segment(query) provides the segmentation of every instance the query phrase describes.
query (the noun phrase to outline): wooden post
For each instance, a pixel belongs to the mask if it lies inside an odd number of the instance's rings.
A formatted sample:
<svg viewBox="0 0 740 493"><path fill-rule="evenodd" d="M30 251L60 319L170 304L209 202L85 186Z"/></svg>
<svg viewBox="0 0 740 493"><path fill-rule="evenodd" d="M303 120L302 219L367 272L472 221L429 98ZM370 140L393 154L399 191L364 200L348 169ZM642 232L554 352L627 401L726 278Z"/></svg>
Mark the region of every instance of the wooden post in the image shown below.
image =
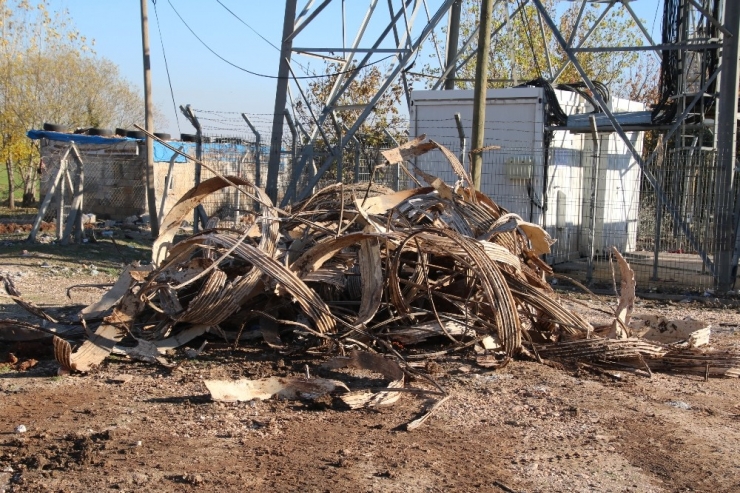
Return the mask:
<svg viewBox="0 0 740 493"><path fill-rule="evenodd" d="M72 143L71 150L77 165L77 173L74 188L70 187L74 192L70 208L70 212L67 218L61 242L62 245L68 245L73 229L75 227L75 243L81 243L83 236L83 225L82 216L84 185L84 176L83 163L76 146ZM69 166L64 174L69 177Z"/></svg>
<svg viewBox="0 0 740 493"><path fill-rule="evenodd" d="M148 26L147 0L141 0L141 17L144 79L145 101L145 125L147 132L154 133L152 91ZM153 140L147 135L146 142L146 167L147 201L149 213L151 229L151 234L156 239L159 235L159 229L154 181L153 148Z"/></svg>
<svg viewBox="0 0 740 493"><path fill-rule="evenodd" d="M474 152L484 147L486 101L487 89L488 61L490 50L490 38L491 32L493 0L481 0L479 37L475 78L474 97L472 141L471 178L475 189L480 191L483 155L480 151Z"/></svg>
<svg viewBox="0 0 740 493"><path fill-rule="evenodd" d="M60 160L60 166L49 190L45 196L33 224L27 240L33 244L36 240L36 236L41 223L54 196L64 179L64 169L63 162L64 164L70 151L69 147Z"/></svg>

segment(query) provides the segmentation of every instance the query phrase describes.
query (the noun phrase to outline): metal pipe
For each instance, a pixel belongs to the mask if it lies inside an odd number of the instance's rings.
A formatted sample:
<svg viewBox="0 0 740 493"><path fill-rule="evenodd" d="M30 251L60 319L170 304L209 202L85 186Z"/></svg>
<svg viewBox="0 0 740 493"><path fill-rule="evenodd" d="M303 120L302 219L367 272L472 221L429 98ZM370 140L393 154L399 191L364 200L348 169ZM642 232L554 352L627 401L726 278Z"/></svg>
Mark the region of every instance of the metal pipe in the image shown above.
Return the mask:
<svg viewBox="0 0 740 493"><path fill-rule="evenodd" d="M200 184L202 168L201 166L203 150L202 149L203 138L202 133L202 128L197 117L189 104L184 107L181 105L179 108L186 118L196 130L196 160L194 170L194 180L196 188ZM196 234L199 230L199 224L201 223L205 226L208 219L204 207L200 205L194 210L193 231Z"/></svg>
<svg viewBox="0 0 740 493"><path fill-rule="evenodd" d="M593 280L593 268L595 252L596 210L596 205L598 197L598 182L600 158L600 143L595 116L591 115L589 119L593 144L593 152L592 156L593 160L591 181L590 185L590 219L588 241L589 255L587 265L586 281L590 284Z"/></svg>

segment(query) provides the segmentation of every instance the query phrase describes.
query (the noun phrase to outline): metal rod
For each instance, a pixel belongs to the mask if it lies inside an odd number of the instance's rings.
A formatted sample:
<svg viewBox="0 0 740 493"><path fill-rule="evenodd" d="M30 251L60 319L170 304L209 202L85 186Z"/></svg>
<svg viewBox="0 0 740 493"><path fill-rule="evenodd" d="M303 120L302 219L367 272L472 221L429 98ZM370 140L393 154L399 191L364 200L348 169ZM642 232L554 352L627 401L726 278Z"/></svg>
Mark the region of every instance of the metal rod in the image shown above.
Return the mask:
<svg viewBox="0 0 740 493"><path fill-rule="evenodd" d="M176 159L178 155L177 153L173 153L169 161L168 171L165 177L164 188L160 204L159 214L158 212L159 221L161 222L165 215L165 211L166 203L173 178L174 164ZM180 146L179 149L181 152L184 146Z"/></svg>
<svg viewBox="0 0 740 493"><path fill-rule="evenodd" d="M575 22L567 42L567 47L571 47L582 18L584 12L588 1L586 0L582 0L582 2Z"/></svg>
<svg viewBox="0 0 740 493"><path fill-rule="evenodd" d="M436 36L433 33L432 39L435 49L436 56L441 69L445 68L444 67L443 62ZM421 0L426 14L427 21L431 20L430 13L428 7L427 0ZM449 33L449 26L448 31ZM449 47L449 42L448 45Z"/></svg>
<svg viewBox="0 0 740 493"><path fill-rule="evenodd" d="M292 29L290 33L282 39L285 42L290 42L327 6L331 3L332 0L325 0L312 11L308 15L303 22L300 22L307 14L313 1L309 2L295 21L293 21L292 16L290 21ZM295 15L295 8L293 8L293 15ZM286 12L288 7L286 4Z"/></svg>
<svg viewBox="0 0 740 493"><path fill-rule="evenodd" d="M642 22L631 7L629 1L622 1L622 4L627 10L645 37L651 45L656 45L650 34L645 27ZM662 60L662 51L655 51L658 58L658 62Z"/></svg>
<svg viewBox="0 0 740 493"><path fill-rule="evenodd" d="M551 76L553 75L553 66L551 60L550 50L545 35L544 27L541 15L538 10L537 12L538 22L541 36L543 41L543 45L545 50L546 61L548 68L548 75Z"/></svg>
<svg viewBox="0 0 740 493"><path fill-rule="evenodd" d="M296 167L297 145L298 133L291 114L286 108L284 113L287 124L291 133L292 138L291 149L291 180L297 181L301 176L296 174Z"/></svg>
<svg viewBox="0 0 740 493"><path fill-rule="evenodd" d="M63 164L67 157L71 149L71 145L70 145L60 159L60 167L51 183L51 185L44 198L37 214L34 220L31 231L28 236L27 241L34 243L36 242L36 236L39 228L48 208L53 200L54 196L64 179L64 168Z"/></svg>
<svg viewBox="0 0 740 493"><path fill-rule="evenodd" d="M369 114L391 84L393 80L408 62L423 42L435 28L454 0L444 0L444 1L412 46L413 50L406 55L402 59L389 74L377 90L372 99L368 102L368 106L362 113L349 130L343 139L342 146L346 144L360 127ZM322 165L310 182L301 192L298 197L299 200L306 198L318 181L323 173L332 165L337 156L330 156ZM345 85L350 83L352 79L356 76L356 72L353 72ZM381 41L390 29L390 25L381 35ZM391 22L397 21L399 13Z"/></svg>
<svg viewBox="0 0 740 493"><path fill-rule="evenodd" d="M589 120L591 131L593 150L592 159L593 157L592 174L590 188L590 203L589 234L588 238L589 244L589 257L588 257L586 278L587 284L591 284L593 280L593 268L595 252L596 228L596 217L598 193L599 164L600 160L600 141L596 123L595 115L590 115Z"/></svg>
<svg viewBox="0 0 740 493"><path fill-rule="evenodd" d="M69 214L68 214L61 239L61 245L68 245L74 228L76 227L75 238L75 243L81 243L82 237L82 212L84 184L84 174L83 163L76 146L73 142L71 145L71 153L76 164L77 172L74 183L70 180L69 185L72 198ZM66 171L66 176L69 177L69 164Z"/></svg>
<svg viewBox="0 0 740 493"><path fill-rule="evenodd" d="M295 31L294 22L296 11L296 0L286 0L280 57L275 102L274 106L270 148L265 191L273 203L277 203L277 187L282 148L283 124L283 113L286 108L287 94L290 72L290 60L292 48L292 35Z"/></svg>
<svg viewBox="0 0 740 493"><path fill-rule="evenodd" d="M406 97L407 108L410 108L410 93L407 79L405 72L402 75L402 82L404 93L405 99ZM392 30L395 42L398 48L402 45L403 41L399 38L398 31L396 24L394 22ZM387 2L390 15L392 18L394 15L393 3L392 0L388 0ZM407 39L405 34L403 40Z"/></svg>
<svg viewBox="0 0 740 493"><path fill-rule="evenodd" d="M728 29L717 19L707 10L699 3L695 0L688 0L692 5L720 30L724 34L729 37L733 37L733 33ZM727 0L731 2L733 0Z"/></svg>
<svg viewBox="0 0 740 493"><path fill-rule="evenodd" d="M405 53L409 50L405 48L378 48L374 49L370 48L351 48L329 47L322 47L318 48L308 47L299 47L292 50L296 52L321 53L390 53L394 54L399 53Z"/></svg>
<svg viewBox="0 0 740 493"><path fill-rule="evenodd" d="M460 161L464 169L465 165L466 138L464 129L462 124L461 117L460 113L455 113L454 116L458 132L459 141L460 145Z"/></svg>
<svg viewBox="0 0 740 493"><path fill-rule="evenodd" d="M353 182L358 184L359 180L360 158L360 150L361 144L359 140L354 134L351 139L354 143L354 171ZM341 125L345 131L349 130L347 126L343 122Z"/></svg>
<svg viewBox="0 0 740 493"><path fill-rule="evenodd" d="M434 90L438 89L444 82L448 74L453 70L458 70L465 66L466 64L476 56L478 50L472 50L461 62L456 65L448 66L438 78L432 88ZM458 51L456 62L472 43L478 33L478 26L476 26L471 33L463 45ZM530 0L523 0L517 7L511 15L514 16L529 3ZM502 22L492 31L491 36L492 37L496 36L507 24L506 22ZM501 0L495 0L494 8L499 4Z"/></svg>
<svg viewBox="0 0 740 493"><path fill-rule="evenodd" d="M458 46L460 31L461 8L462 0L456 0L452 5L450 9L447 44L446 62L446 66L451 66L454 68L447 74L444 85L444 89L449 90L454 89L454 85L456 73L454 67L458 54Z"/></svg>
<svg viewBox="0 0 740 493"><path fill-rule="evenodd" d="M313 112L299 84L298 87L316 124L312 130L305 146L303 147L299 164L299 169L304 169L306 162L310 159L312 163L310 170L315 170L313 145L318 134L321 133L326 141L322 128L326 117L326 113L322 113L321 117L317 119L313 116ZM351 82L354 78L355 70L350 75L350 79L345 82L345 73L354 57L354 52L348 53L340 70L325 101L325 107L330 108ZM370 4L353 43L353 47L358 47L363 37L368 24L373 13L377 5L378 0L371 0ZM284 206L292 200L296 191L296 184L291 181L281 203ZM390 26L387 26L377 39L373 46L377 48L391 30ZM370 53L363 58L359 65L361 66L367 63L370 57ZM390 21L396 23L398 16ZM405 0L410 3L413 0Z"/></svg>
<svg viewBox="0 0 740 493"><path fill-rule="evenodd" d="M718 43L693 43L690 42L686 43L664 44L650 46L625 46L603 47L570 48L570 51L578 53L593 53L612 52L635 51L674 51L690 49L697 50L714 50L723 47Z"/></svg>
<svg viewBox="0 0 740 493"><path fill-rule="evenodd" d="M196 130L196 159L194 171L194 185L197 187L201 182L203 142L202 128L197 117L189 104L184 107L181 104L180 110ZM198 233L200 223L205 227L208 219L204 208L201 203L194 211L193 228L193 233Z"/></svg>
<svg viewBox="0 0 740 493"><path fill-rule="evenodd" d="M596 20L587 32L579 41L577 47L579 48L589 39L591 35L596 29L601 22L606 16L615 3L613 2L608 4L604 10ZM569 58L561 67L549 80L553 84L567 68L571 62ZM540 15L538 9L538 14Z"/></svg>
<svg viewBox="0 0 740 493"><path fill-rule="evenodd" d="M63 234L64 204L66 180L64 179L66 174L68 177L68 159L66 158L60 162L60 168L63 169L62 178L59 184L59 192L57 198L57 214L56 231L57 239L61 241Z"/></svg>

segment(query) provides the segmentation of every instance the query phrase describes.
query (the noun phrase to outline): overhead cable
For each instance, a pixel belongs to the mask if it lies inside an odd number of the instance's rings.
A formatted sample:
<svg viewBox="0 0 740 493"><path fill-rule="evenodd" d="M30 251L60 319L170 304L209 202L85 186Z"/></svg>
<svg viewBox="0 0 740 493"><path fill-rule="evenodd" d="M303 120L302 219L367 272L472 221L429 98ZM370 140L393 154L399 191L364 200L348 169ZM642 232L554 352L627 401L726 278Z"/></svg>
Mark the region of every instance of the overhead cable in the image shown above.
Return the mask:
<svg viewBox="0 0 740 493"><path fill-rule="evenodd" d="M389 55L380 59L348 70L312 76L305 76L283 77L255 72L240 66L228 60L214 50L198 36L179 13L170 0L167 0L170 6L181 21L196 39L209 51L218 58L229 65L239 70L254 76L271 79L283 79L281 78L301 80L312 79L328 78L358 71L366 67L378 64L394 56L395 55Z"/></svg>

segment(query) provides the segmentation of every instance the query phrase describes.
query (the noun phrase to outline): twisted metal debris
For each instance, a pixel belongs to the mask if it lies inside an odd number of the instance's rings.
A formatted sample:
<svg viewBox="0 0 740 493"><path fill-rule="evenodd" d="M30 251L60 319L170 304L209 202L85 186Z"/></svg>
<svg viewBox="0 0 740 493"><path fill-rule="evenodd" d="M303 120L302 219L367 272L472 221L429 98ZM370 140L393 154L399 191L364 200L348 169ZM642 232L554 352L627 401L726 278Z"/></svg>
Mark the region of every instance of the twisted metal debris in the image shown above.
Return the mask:
<svg viewBox="0 0 740 493"><path fill-rule="evenodd" d="M321 355L389 353L397 363L467 349L482 367L502 367L513 357L607 365L613 363L640 368L734 376L740 375L740 357L734 353L716 353L695 347L640 338L630 323L635 287L633 273L617 251L623 291L611 326L595 327L577 313L564 308L546 279L553 272L540 256L549 253L552 240L542 228L504 210L486 195L472 189L464 169L450 151L423 136L384 154L389 163L404 162L410 157L439 148L459 178L454 188L435 177L417 170L416 174L428 185L396 192L374 184L332 185L286 211L274 206L264 192L242 178L218 176L202 183L181 199L164 219L160 237L154 242L152 266L127 268L114 288L101 300L80 315L96 331L74 350L68 341L54 336L55 358L69 371L90 371L116 348L134 358L168 365L161 355L205 333L216 333L232 342L259 337L272 349ZM260 205L255 222L235 228L213 228L172 244L182 222L206 196L231 185ZM391 386L352 406L382 401L405 384L394 377ZM20 296L6 280L6 287L19 303Z"/></svg>

